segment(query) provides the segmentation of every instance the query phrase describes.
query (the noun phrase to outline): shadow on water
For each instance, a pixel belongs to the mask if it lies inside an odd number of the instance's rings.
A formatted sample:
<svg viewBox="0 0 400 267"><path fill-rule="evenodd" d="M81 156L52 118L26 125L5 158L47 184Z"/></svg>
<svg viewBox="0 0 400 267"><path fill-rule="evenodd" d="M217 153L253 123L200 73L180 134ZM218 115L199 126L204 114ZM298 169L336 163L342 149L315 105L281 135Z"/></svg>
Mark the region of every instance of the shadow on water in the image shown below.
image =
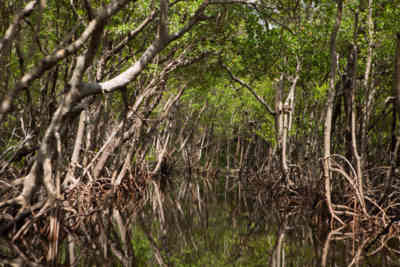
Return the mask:
<svg viewBox="0 0 400 267"><path fill-rule="evenodd" d="M50 218L49 220L28 220L11 239L2 238L0 242L0 258L3 266L47 266L51 263L55 266L270 266L274 267L295 266L400 266L399 251L400 246L398 221L391 221L379 228L372 223L366 226L362 218L353 218L343 225L339 225L331 220L322 196L313 198L311 204L299 196L303 190L299 188L290 190L272 185L264 187L269 191L253 191L240 189L240 183L231 186L228 194L217 185L210 184L205 181L186 181L180 183L177 187L162 191L156 183L150 182L140 198L116 206L115 195L97 200L93 208L82 209L86 202L72 203L74 210L64 203L63 208L53 208L45 211ZM52 240L52 233L51 218L55 218L59 228L58 238ZM79 194L85 194L85 190L81 189ZM369 231L359 231L370 227Z"/></svg>

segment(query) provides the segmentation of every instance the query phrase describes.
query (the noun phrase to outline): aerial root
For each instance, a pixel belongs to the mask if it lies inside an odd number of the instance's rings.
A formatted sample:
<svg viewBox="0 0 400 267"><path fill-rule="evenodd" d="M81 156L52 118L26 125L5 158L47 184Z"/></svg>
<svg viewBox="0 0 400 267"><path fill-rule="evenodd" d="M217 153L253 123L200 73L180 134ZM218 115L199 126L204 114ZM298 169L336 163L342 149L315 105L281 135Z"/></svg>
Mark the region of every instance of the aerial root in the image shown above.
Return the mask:
<svg viewBox="0 0 400 267"><path fill-rule="evenodd" d="M21 209L25 209L28 206L26 198L22 195L20 195L16 197L8 200L6 201L0 202L0 208L3 208L14 205L18 205L21 206Z"/></svg>

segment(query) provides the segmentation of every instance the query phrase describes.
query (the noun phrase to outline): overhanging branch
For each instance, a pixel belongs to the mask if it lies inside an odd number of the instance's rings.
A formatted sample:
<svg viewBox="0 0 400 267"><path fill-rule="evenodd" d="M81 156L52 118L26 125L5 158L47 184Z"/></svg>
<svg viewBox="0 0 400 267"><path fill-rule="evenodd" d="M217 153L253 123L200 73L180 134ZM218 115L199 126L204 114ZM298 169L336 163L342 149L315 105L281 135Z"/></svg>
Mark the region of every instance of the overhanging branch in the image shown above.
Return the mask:
<svg viewBox="0 0 400 267"><path fill-rule="evenodd" d="M270 115L275 116L276 113L273 110L265 101L261 96L259 96L253 88L245 82L240 79L234 75L230 69L225 65L222 63L221 62L222 67L227 71L230 76L232 80L238 83L243 87L247 88L250 92L257 100L260 103L264 106Z"/></svg>

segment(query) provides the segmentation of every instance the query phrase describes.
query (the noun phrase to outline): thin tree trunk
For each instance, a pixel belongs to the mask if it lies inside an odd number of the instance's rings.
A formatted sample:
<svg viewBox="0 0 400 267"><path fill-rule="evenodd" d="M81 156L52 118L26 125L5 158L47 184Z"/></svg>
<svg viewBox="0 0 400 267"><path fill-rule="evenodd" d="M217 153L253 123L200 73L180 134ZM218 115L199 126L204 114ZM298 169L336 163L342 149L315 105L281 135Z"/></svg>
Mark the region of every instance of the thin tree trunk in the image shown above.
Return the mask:
<svg viewBox="0 0 400 267"><path fill-rule="evenodd" d="M396 111L399 116L400 112L400 31L396 36L396 49L395 62L395 66L394 79L393 88L396 98Z"/></svg>
<svg viewBox="0 0 400 267"><path fill-rule="evenodd" d="M296 86L300 76L300 71L301 65L299 61L297 63L295 78L293 79L291 87L288 95L285 101L282 112L284 114L278 114L283 116L282 125L280 130L282 135L281 138L281 144L282 148L281 153L281 162L285 178L289 184L293 182L289 180L288 174L289 174L288 158L288 154L287 150L289 139L289 133L291 126L292 122L292 118L294 110L295 92Z"/></svg>
<svg viewBox="0 0 400 267"><path fill-rule="evenodd" d="M288 172L288 167L286 163L286 146L283 145L284 131L284 121L283 100L283 96L285 83L284 80L285 77L282 71L279 81L277 85L277 90L275 96L275 129L277 145L277 149L280 159L280 165L281 171L285 179L286 179Z"/></svg>
<svg viewBox="0 0 400 267"><path fill-rule="evenodd" d="M363 188L362 158L360 154L358 148L357 142L356 111L356 95L357 81L356 83L357 76L357 72L358 50L357 43L358 19L358 15L356 12L355 19L354 31L353 48L353 63L351 77L351 131L352 149L352 153L356 161L356 179L358 186L358 192L356 192L359 196L361 206L365 214L367 214L365 203ZM369 70L366 71L369 72Z"/></svg>
<svg viewBox="0 0 400 267"><path fill-rule="evenodd" d="M66 176L63 183L66 187L70 184L74 184L78 181L75 177L75 171L79 161L81 148L82 148L82 144L84 133L86 117L86 112L85 110L81 112L78 127L77 135L75 141L73 152L71 159L70 165Z"/></svg>
<svg viewBox="0 0 400 267"><path fill-rule="evenodd" d="M343 0L338 0L338 5L337 9L336 22L331 34L330 43L330 59L331 61L329 88L326 106L326 114L324 128L324 155L323 168L325 184L325 191L328 208L329 208L331 215L343 224L342 220L338 218L332 206L331 195L331 177L330 168L331 146L332 117L333 108L335 93L335 85L337 64L336 43L336 38L341 24L343 5Z"/></svg>
<svg viewBox="0 0 400 267"><path fill-rule="evenodd" d="M398 163L399 157L398 153L400 144L400 131L396 127L397 118L400 118L400 31L396 36L396 43L395 62L393 78L393 93L395 96L394 108L393 113L393 123L394 127L392 129L392 140L393 138L391 149L392 147L391 154L391 165L386 175L385 188L385 192L383 197L385 197L390 193L392 186L393 177L393 173Z"/></svg>
<svg viewBox="0 0 400 267"><path fill-rule="evenodd" d="M372 14L373 6L373 0L369 0L368 5L368 16L367 20L368 28L368 46L367 55L366 70L365 70L363 87L367 94L367 98L365 103L363 106L363 115L361 129L361 141L360 139L361 147L361 153L364 158L363 160L364 162L366 155L367 151L368 135L367 137L368 131L368 123L370 119L372 108L373 101L376 93L376 88L371 85L370 79L372 70L373 48L375 44L374 37L374 27Z"/></svg>

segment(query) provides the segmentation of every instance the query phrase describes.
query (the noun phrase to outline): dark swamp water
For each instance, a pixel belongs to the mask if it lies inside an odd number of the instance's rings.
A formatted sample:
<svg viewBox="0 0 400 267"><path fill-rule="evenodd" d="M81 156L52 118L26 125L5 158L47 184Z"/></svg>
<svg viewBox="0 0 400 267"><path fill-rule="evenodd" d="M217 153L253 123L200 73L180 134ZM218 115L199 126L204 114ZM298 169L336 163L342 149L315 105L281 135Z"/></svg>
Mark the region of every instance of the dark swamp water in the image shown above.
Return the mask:
<svg viewBox="0 0 400 267"><path fill-rule="evenodd" d="M237 187L224 190L212 185L201 185L197 182L188 182L173 190L162 192L156 183L150 185L148 190L143 191L140 199L126 201L122 203L114 196L83 201L84 190L77 190L79 202L62 202L56 207L35 214L18 226L18 231L10 230L13 234L2 236L0 243L0 266L200 266L270 266L274 267L295 266L400 266L400 226L398 221L385 220L367 219L356 215L344 217L346 221L342 225L331 218L322 196L308 203L305 197L300 195L301 190L271 190L257 193Z"/></svg>

